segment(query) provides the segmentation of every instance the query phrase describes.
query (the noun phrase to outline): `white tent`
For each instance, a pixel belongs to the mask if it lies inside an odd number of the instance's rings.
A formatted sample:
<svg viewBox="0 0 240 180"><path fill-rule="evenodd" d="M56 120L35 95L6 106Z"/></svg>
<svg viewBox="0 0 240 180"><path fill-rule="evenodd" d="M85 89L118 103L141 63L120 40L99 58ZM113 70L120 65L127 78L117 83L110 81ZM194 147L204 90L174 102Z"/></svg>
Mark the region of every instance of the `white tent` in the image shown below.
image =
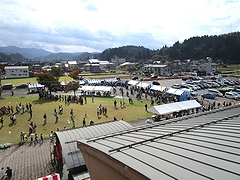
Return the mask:
<svg viewBox="0 0 240 180"><path fill-rule="evenodd" d="M161 91L161 92L167 87L165 87L158 85L154 85L149 89L157 91Z"/></svg>
<svg viewBox="0 0 240 180"><path fill-rule="evenodd" d="M178 102L178 106L182 109L186 110L196 108L198 108L202 106L195 100L188 100L190 101L186 101Z"/></svg>
<svg viewBox="0 0 240 180"><path fill-rule="evenodd" d="M180 95L179 96L183 94L184 90L178 89L177 89L174 94L176 95Z"/></svg>
<svg viewBox="0 0 240 180"><path fill-rule="evenodd" d="M28 87L29 89L34 88L40 88L44 87L44 85L38 84L28 84Z"/></svg>
<svg viewBox="0 0 240 180"><path fill-rule="evenodd" d="M94 90L97 91L111 91L113 88L109 86L95 86Z"/></svg>
<svg viewBox="0 0 240 180"><path fill-rule="evenodd" d="M174 88L170 88L165 92L171 94L176 94L174 93L178 90Z"/></svg>
<svg viewBox="0 0 240 180"><path fill-rule="evenodd" d="M79 90L82 91L80 90L87 91L93 91L95 87L96 86L82 86L77 90Z"/></svg>
<svg viewBox="0 0 240 180"><path fill-rule="evenodd" d="M152 85L147 83L141 82L136 85L139 87L146 88L147 87Z"/></svg>
<svg viewBox="0 0 240 180"><path fill-rule="evenodd" d="M78 89L80 92L81 90L86 91L111 91L113 88L109 86L83 86Z"/></svg>
<svg viewBox="0 0 240 180"><path fill-rule="evenodd" d="M157 106L154 106L148 109L148 111L153 113L156 114L162 115L169 114L174 112L178 112L182 110L186 110L196 108L202 107L201 106L196 100L190 100L188 101L179 102L173 103L165 104Z"/></svg>
<svg viewBox="0 0 240 180"><path fill-rule="evenodd" d="M131 80L127 83L130 85L136 85L140 82L135 80Z"/></svg>

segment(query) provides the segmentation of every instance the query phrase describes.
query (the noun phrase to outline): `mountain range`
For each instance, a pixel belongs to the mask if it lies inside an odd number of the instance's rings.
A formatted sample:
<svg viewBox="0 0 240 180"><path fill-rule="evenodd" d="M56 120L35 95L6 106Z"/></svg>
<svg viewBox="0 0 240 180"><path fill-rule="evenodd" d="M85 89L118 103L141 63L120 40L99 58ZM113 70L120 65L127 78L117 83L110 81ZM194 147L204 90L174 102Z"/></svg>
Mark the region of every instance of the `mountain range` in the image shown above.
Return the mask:
<svg viewBox="0 0 240 180"><path fill-rule="evenodd" d="M7 46L5 47L0 47L0 52L4 53L10 56L19 61L22 61L22 57L21 59L16 59L16 57L20 57L19 54L26 58L26 59L34 61L43 61L62 60L84 60L90 58L97 58L99 57L99 53L78 52L74 53L66 53L60 52L62 53L53 53L42 49L32 48L22 48L14 46Z"/></svg>

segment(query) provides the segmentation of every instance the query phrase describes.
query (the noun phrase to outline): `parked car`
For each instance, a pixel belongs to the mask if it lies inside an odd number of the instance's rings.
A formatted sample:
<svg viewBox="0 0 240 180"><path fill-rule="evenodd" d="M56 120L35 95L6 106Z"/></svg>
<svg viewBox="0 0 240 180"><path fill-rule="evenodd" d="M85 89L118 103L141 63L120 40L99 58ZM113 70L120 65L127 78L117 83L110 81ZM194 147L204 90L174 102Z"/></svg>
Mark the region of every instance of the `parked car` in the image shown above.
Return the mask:
<svg viewBox="0 0 240 180"><path fill-rule="evenodd" d="M174 84L170 87L177 89L180 89L181 87L181 85L179 84Z"/></svg>
<svg viewBox="0 0 240 180"><path fill-rule="evenodd" d="M131 79L134 80L138 80L138 76L135 76Z"/></svg>
<svg viewBox="0 0 240 180"><path fill-rule="evenodd" d="M16 85L16 89L21 89L28 88L28 85L26 84L21 84L17 86Z"/></svg>
<svg viewBox="0 0 240 180"><path fill-rule="evenodd" d="M198 100L198 94L195 92L191 92L190 95L190 99L193 100Z"/></svg>
<svg viewBox="0 0 240 180"><path fill-rule="evenodd" d="M152 79L158 78L158 76L153 74L149 77Z"/></svg>
<svg viewBox="0 0 240 180"><path fill-rule="evenodd" d="M225 95L225 97L229 99L233 99L238 100L240 97L236 94L233 92L226 92Z"/></svg>
<svg viewBox="0 0 240 180"><path fill-rule="evenodd" d="M2 86L2 90L9 90L13 89L14 86L11 84L6 84Z"/></svg>
<svg viewBox="0 0 240 180"><path fill-rule="evenodd" d="M153 81L152 84L155 85L160 85L160 83L156 81Z"/></svg>
<svg viewBox="0 0 240 180"><path fill-rule="evenodd" d="M219 90L215 89L208 89L208 92L212 93L216 96L223 97L223 92L222 94Z"/></svg>
<svg viewBox="0 0 240 180"><path fill-rule="evenodd" d="M208 92L204 94L201 94L201 97L204 98L211 99L215 99L215 95L212 93Z"/></svg>

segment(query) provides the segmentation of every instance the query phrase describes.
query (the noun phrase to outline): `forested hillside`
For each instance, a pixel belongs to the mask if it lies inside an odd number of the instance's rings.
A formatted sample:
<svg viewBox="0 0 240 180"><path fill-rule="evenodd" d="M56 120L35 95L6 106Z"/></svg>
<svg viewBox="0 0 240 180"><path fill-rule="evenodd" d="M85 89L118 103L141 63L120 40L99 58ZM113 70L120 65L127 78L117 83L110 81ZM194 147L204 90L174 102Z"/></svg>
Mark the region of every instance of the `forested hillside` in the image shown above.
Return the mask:
<svg viewBox="0 0 240 180"><path fill-rule="evenodd" d="M178 42L169 47L164 45L161 49L153 50L149 49L142 46L134 46L130 45L121 47L111 48L104 50L101 54L95 53L52 53L51 55L38 57L38 58L33 60L47 61L58 60L85 60L89 58L98 58L101 60L107 60L109 61L116 56L120 58L124 58L130 62L146 62L149 60L158 60L163 62L170 61L177 59L181 60L190 59L194 60L203 59L207 57L211 57L213 61L221 60L225 63L230 64L240 64L240 32L236 32L232 33L220 35L195 37L184 40L182 43ZM0 62L7 62L12 63L17 61L20 62L30 60L19 53L9 53L9 55L4 53L0 53ZM29 51L33 51L31 48ZM26 51L26 47L24 50Z"/></svg>
<svg viewBox="0 0 240 180"><path fill-rule="evenodd" d="M166 60L170 61L176 59L182 60L187 59L204 59L209 56L215 61L219 59L223 60L223 62L231 64L236 64L240 63L240 32L231 33L221 35L194 37L190 38L181 43L177 42L172 46L169 47L165 46L160 49L156 50L151 50L147 48L140 46L126 46L114 48L107 49L101 53L100 58L102 60L110 60L115 55L121 58L125 58L129 61L132 62L140 60L147 60L151 59L158 60Z"/></svg>

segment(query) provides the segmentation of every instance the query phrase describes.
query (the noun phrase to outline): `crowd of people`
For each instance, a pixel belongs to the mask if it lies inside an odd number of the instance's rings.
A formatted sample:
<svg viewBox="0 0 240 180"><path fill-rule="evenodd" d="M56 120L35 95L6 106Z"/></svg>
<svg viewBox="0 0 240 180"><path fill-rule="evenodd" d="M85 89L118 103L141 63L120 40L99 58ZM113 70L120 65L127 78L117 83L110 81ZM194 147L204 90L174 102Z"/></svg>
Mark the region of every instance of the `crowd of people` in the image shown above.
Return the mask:
<svg viewBox="0 0 240 180"><path fill-rule="evenodd" d="M118 100L115 97L113 100L113 105L116 110L120 107L121 109L126 108L126 104L125 99L128 99L128 104L134 104L133 98L134 99L140 100L144 99L149 101L149 105L145 103L145 111L147 111L149 106L164 104L179 101L179 96L175 95L170 95L164 92L156 91L136 86L129 85L125 83L114 86L114 93L118 93L123 97ZM12 106L3 106L0 111L2 115L10 115L11 124L13 125L17 124L17 115L20 114L29 113L29 119L32 119L32 104L28 103L24 104L20 103L16 104L15 108ZM39 93L39 98L53 98L60 102L64 102L66 106L70 106L71 103L77 103L81 105L87 104L86 92L79 96L67 95L49 95L50 91L44 91L44 90ZM20 131L20 143L23 143L30 139L30 143L35 145L39 143L41 145L44 141L43 134L37 133L37 125L32 121L29 125L29 132L27 133ZM64 112L63 106L59 105L58 107L53 108L53 116L49 115L46 113L43 114L43 125L46 125L48 122L48 118L55 117L55 123L58 123L60 114L61 115L64 113L69 113L70 122L72 123L72 128L76 128L76 122L75 118L74 109L71 109L70 112ZM198 101L202 106L200 109L196 109L196 113L199 111L208 111L225 106L231 106L235 104L231 102L224 102L222 103L214 101L210 101L202 99ZM99 120L102 115L107 117L108 109L102 104L96 107L96 116ZM182 111L184 112L170 114L171 118L188 115L192 113L189 111ZM82 127L88 126L87 121L87 113L85 110L84 116L82 120ZM8 170L7 174L7 169L3 171L5 177L11 178L11 174L12 170ZM0 118L1 128L4 127L4 120L3 116ZM54 133L52 130L49 135L50 140L53 141ZM89 118L89 126L93 126L95 124L93 120ZM94 97L96 96L91 95L92 103L94 103ZM113 117L113 121L118 121L117 117ZM67 129L65 126L63 129Z"/></svg>

